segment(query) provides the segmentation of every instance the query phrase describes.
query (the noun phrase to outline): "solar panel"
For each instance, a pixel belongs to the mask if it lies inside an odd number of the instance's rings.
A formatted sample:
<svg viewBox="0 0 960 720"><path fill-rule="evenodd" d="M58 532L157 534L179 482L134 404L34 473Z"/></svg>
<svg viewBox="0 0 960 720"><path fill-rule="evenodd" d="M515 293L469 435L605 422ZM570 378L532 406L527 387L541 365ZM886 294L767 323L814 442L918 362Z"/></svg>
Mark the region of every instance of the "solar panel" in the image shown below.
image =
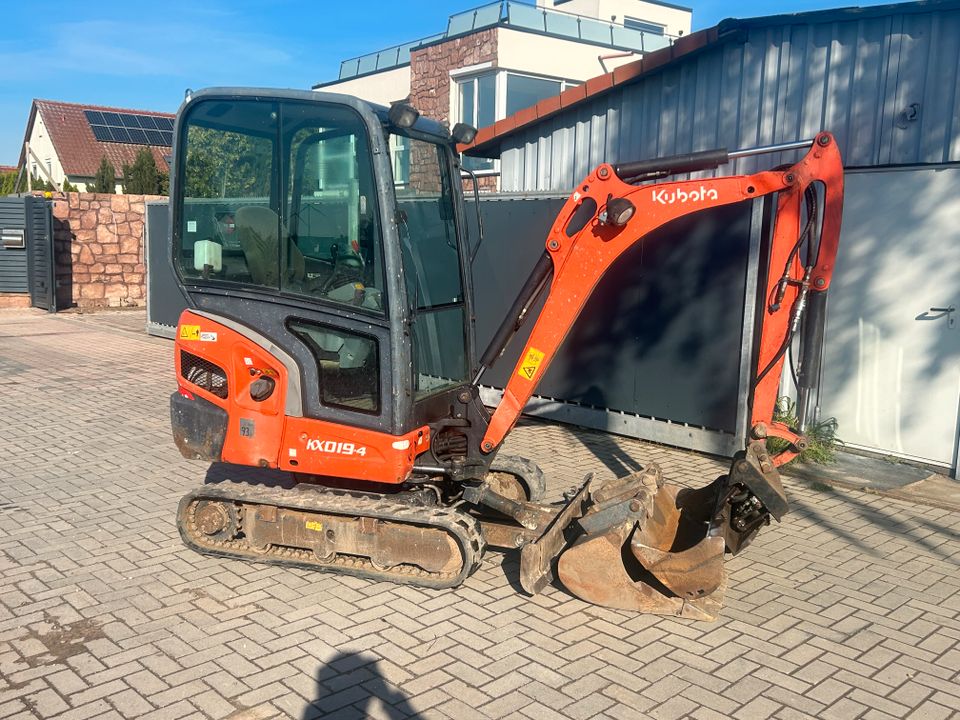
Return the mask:
<svg viewBox="0 0 960 720"><path fill-rule="evenodd" d="M168 118L132 113L124 113L93 111L87 110L85 116L97 141L108 142L172 147L173 121Z"/></svg>
<svg viewBox="0 0 960 720"><path fill-rule="evenodd" d="M103 142L111 142L112 138L107 127L98 125L90 125L96 140Z"/></svg>
<svg viewBox="0 0 960 720"><path fill-rule="evenodd" d="M110 126L109 130L112 136L114 142L126 143L130 143L130 138L126 129L118 126Z"/></svg>

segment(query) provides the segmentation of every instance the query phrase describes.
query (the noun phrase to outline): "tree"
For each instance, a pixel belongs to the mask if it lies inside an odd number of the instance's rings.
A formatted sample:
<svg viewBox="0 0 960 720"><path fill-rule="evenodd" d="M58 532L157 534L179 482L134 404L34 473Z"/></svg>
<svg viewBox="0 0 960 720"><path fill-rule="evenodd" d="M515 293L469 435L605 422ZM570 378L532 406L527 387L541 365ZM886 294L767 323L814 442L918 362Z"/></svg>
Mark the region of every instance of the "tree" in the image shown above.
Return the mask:
<svg viewBox="0 0 960 720"><path fill-rule="evenodd" d="M238 133L217 130L190 125L188 129L185 169L185 196L195 198L252 197L269 197L272 159L272 146L269 140Z"/></svg>
<svg viewBox="0 0 960 720"><path fill-rule="evenodd" d="M62 187L63 192L77 192L78 188L71 183L65 178Z"/></svg>
<svg viewBox="0 0 960 720"><path fill-rule="evenodd" d="M0 174L0 196L12 194L15 190L15 185L18 173L18 170Z"/></svg>
<svg viewBox="0 0 960 720"><path fill-rule="evenodd" d="M92 191L96 193L115 193L116 179L116 173L114 168L104 155L102 159L95 176Z"/></svg>
<svg viewBox="0 0 960 720"><path fill-rule="evenodd" d="M153 195L160 194L161 189L160 174L152 153L148 148L142 148L138 153L132 166L124 166L123 172L124 184L124 191L129 194L146 194Z"/></svg>

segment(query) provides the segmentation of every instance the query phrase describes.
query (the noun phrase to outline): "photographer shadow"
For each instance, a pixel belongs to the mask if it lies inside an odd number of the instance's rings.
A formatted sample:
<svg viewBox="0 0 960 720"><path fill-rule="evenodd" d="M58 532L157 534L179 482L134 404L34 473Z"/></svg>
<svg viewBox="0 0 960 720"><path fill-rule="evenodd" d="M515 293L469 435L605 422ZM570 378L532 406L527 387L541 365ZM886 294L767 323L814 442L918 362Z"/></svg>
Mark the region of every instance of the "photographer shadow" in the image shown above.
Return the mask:
<svg viewBox="0 0 960 720"><path fill-rule="evenodd" d="M316 673L315 699L305 707L301 715L301 720L314 720L321 718L332 720L344 720L384 715L393 718L418 718L418 714L409 704L407 696L383 676L377 656L364 652L341 652L329 661L319 666Z"/></svg>

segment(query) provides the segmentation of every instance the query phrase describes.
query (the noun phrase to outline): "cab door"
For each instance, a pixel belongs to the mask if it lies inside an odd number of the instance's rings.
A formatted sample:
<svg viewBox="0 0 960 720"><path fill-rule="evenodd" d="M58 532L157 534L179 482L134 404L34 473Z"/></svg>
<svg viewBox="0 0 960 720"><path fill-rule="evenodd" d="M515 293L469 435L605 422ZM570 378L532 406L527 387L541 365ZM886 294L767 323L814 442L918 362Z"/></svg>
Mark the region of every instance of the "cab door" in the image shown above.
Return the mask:
<svg viewBox="0 0 960 720"><path fill-rule="evenodd" d="M453 172L447 151L443 146L404 136L400 147L406 161L394 164L398 232L400 242L408 309L411 320L412 389L415 406L425 399L459 387L469 382L470 350L468 330L468 309L457 228L458 222L452 176Z"/></svg>

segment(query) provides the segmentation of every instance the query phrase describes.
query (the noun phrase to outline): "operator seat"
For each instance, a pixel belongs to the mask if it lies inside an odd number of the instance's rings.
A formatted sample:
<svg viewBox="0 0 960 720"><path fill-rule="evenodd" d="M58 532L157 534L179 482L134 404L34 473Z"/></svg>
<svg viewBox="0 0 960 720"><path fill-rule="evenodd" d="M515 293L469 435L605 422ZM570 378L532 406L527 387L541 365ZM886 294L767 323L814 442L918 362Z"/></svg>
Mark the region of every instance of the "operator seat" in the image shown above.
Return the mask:
<svg viewBox="0 0 960 720"><path fill-rule="evenodd" d="M258 206L246 206L238 209L234 215L235 232L244 255L252 281L259 285L277 288L281 287L278 275L278 231L287 239L287 231L274 211L266 207ZM304 256L294 242L288 242L288 263L282 286L293 284L302 286L306 279L306 265Z"/></svg>

